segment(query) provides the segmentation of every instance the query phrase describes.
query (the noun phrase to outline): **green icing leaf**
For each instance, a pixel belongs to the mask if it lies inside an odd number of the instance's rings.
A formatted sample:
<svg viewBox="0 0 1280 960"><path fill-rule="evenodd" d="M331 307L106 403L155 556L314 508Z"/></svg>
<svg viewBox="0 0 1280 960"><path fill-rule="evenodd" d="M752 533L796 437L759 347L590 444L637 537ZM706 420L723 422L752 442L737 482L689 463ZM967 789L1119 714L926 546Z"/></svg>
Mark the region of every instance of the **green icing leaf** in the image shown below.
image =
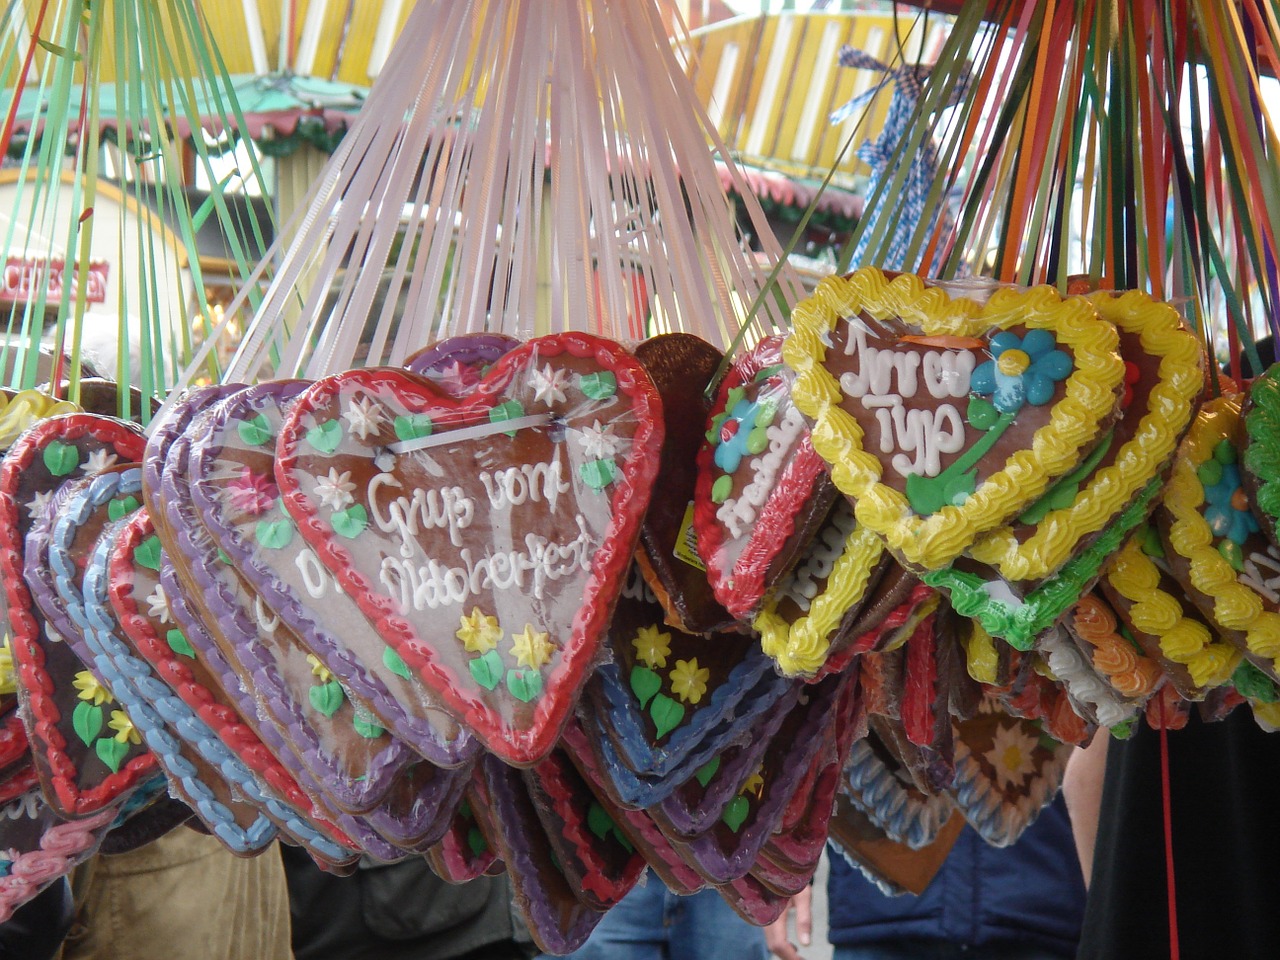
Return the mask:
<svg viewBox="0 0 1280 960"><path fill-rule="evenodd" d="M468 829L467 840L468 847L474 857L478 857L482 856L488 852L488 844L480 830L476 826Z"/></svg>
<svg viewBox="0 0 1280 960"><path fill-rule="evenodd" d="M368 514L363 504L356 503L344 510L335 512L331 519L331 523L336 533L348 539L354 539L364 531L368 524Z"/></svg>
<svg viewBox="0 0 1280 960"><path fill-rule="evenodd" d="M1203 487L1210 487L1219 483L1222 479L1223 467L1218 461L1211 459L1200 465L1196 472L1197 478Z"/></svg>
<svg viewBox="0 0 1280 960"><path fill-rule="evenodd" d="M341 423L336 420L330 420L316 425L307 432L306 438L310 445L321 453L330 454L336 450L342 439L342 430Z"/></svg>
<svg viewBox="0 0 1280 960"><path fill-rule="evenodd" d="M509 400L490 409L489 414L490 423L497 423L525 416L525 410L519 402L514 400ZM515 437L516 430L506 432L508 436Z"/></svg>
<svg viewBox="0 0 1280 960"><path fill-rule="evenodd" d="M384 665L393 673L406 680L411 679L411 674L407 664L394 648L385 645L382 656Z"/></svg>
<svg viewBox="0 0 1280 960"><path fill-rule="evenodd" d="M113 521L117 521L139 509L140 504L136 497L128 496L127 497L114 499L109 502L107 510L109 519Z"/></svg>
<svg viewBox="0 0 1280 960"><path fill-rule="evenodd" d="M119 771L120 766L129 750L129 743L118 741L112 737L105 737L98 740L95 745L95 751L100 760L114 773Z"/></svg>
<svg viewBox="0 0 1280 960"><path fill-rule="evenodd" d="M194 659L196 654L182 631L178 629L169 629L166 634L166 641L169 647L176 653L183 656Z"/></svg>
<svg viewBox="0 0 1280 960"><path fill-rule="evenodd" d="M333 717L344 701L345 697L340 683L335 680L330 682L313 686L309 690L309 699L312 707L327 717Z"/></svg>
<svg viewBox="0 0 1280 960"><path fill-rule="evenodd" d="M725 502L733 492L733 477L730 475L723 475L716 480L713 484L711 494L712 502L719 504Z"/></svg>
<svg viewBox="0 0 1280 960"><path fill-rule="evenodd" d="M994 426L999 419L999 412L991 402L980 396L975 396L970 399L967 410L967 422L976 429L985 431Z"/></svg>
<svg viewBox="0 0 1280 960"><path fill-rule="evenodd" d="M231 559L227 553L223 549L219 548L217 552L217 557L222 563L231 564Z"/></svg>
<svg viewBox="0 0 1280 960"><path fill-rule="evenodd" d="M615 829L615 824L604 809L598 802L592 801L589 807L587 815L587 824L590 831L599 839L605 839L611 831Z"/></svg>
<svg viewBox="0 0 1280 960"><path fill-rule="evenodd" d="M260 546L266 549L282 549L288 546L293 537L294 529L294 523L290 518L285 517L278 520L269 520L259 521L255 527L255 538Z"/></svg>
<svg viewBox="0 0 1280 960"><path fill-rule="evenodd" d="M65 476L74 471L79 464L80 456L79 450L74 446L54 440L45 447L42 454L43 460L50 474L56 477Z"/></svg>
<svg viewBox="0 0 1280 960"><path fill-rule="evenodd" d="M1157 529L1153 526L1147 525L1141 535L1141 550L1148 556L1162 560L1165 556L1163 544Z"/></svg>
<svg viewBox="0 0 1280 960"><path fill-rule="evenodd" d="M649 713L654 722L659 739L673 730L682 722L686 711L682 704L663 694L659 693L654 698L649 707Z"/></svg>
<svg viewBox="0 0 1280 960"><path fill-rule="evenodd" d="M905 491L912 510L919 516L928 516L934 514L947 505L961 505L976 489L976 469L952 474L945 472L937 477L927 478L913 473L906 478Z"/></svg>
<svg viewBox="0 0 1280 960"><path fill-rule="evenodd" d="M375 739L381 736L385 732L384 728L375 722L372 718L356 713L353 718L352 723L354 730L362 737L368 739Z"/></svg>
<svg viewBox="0 0 1280 960"><path fill-rule="evenodd" d="M502 679L504 667L501 657L497 650L490 650L483 655L470 661L469 666L471 675L478 685L488 690L494 690Z"/></svg>
<svg viewBox="0 0 1280 960"><path fill-rule="evenodd" d="M638 665L632 668L630 676L630 687L640 702L642 707L647 706L652 697L661 690L662 681L660 676L652 670L646 667Z"/></svg>
<svg viewBox="0 0 1280 960"><path fill-rule="evenodd" d="M593 400L600 401L611 397L617 392L617 383L614 374L610 372L605 371L601 372L582 375L579 379L579 389L588 397Z"/></svg>
<svg viewBox="0 0 1280 960"><path fill-rule="evenodd" d="M597 491L601 491L613 482L617 473L617 466L613 460L594 460L581 465L579 469L581 479L588 486Z"/></svg>
<svg viewBox="0 0 1280 960"><path fill-rule="evenodd" d="M726 807L721 819L735 834L740 830L750 811L750 802L747 797L741 795L734 797Z"/></svg>
<svg viewBox="0 0 1280 960"><path fill-rule="evenodd" d="M72 721L75 732L86 746L90 745L99 734L103 726L103 712L101 707L85 702L78 702L73 712Z"/></svg>
<svg viewBox="0 0 1280 960"><path fill-rule="evenodd" d="M160 559L162 547L159 537L152 535L147 538L134 549L134 562L138 566L153 570L160 570Z"/></svg>
<svg viewBox="0 0 1280 960"><path fill-rule="evenodd" d="M265 415L261 414L250 420L240 421L237 426L237 432L242 442L249 446L261 446L271 442L274 438L270 425Z"/></svg>
<svg viewBox="0 0 1280 960"><path fill-rule="evenodd" d="M760 421L752 429L748 435L746 446L747 452L754 455L764 452L769 446L768 428L769 424L767 421Z"/></svg>
<svg viewBox="0 0 1280 960"><path fill-rule="evenodd" d="M397 416L394 420L394 430L398 438L402 441L406 441L431 436L433 429L432 420L426 414L416 413L414 414Z"/></svg>
<svg viewBox="0 0 1280 960"><path fill-rule="evenodd" d="M696 771L695 778L704 789L706 788L719 769L721 761L718 756L713 758Z"/></svg>
<svg viewBox="0 0 1280 960"><path fill-rule="evenodd" d="M531 702L540 694L543 688L541 673L531 670L512 669L506 673L506 685L511 694L523 702Z"/></svg>
<svg viewBox="0 0 1280 960"><path fill-rule="evenodd" d="M1110 733L1112 737L1118 740L1126 740L1130 738L1133 732L1134 724L1134 719L1129 719L1116 724L1109 728Z"/></svg>

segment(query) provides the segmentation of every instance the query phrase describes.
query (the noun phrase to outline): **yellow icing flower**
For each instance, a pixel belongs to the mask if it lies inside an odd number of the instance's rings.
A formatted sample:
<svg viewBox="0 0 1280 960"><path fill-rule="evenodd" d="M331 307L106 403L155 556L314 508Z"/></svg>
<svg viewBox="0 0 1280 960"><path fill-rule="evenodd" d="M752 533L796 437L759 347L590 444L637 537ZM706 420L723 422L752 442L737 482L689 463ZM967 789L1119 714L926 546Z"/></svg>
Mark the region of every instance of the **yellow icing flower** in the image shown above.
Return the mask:
<svg viewBox="0 0 1280 960"><path fill-rule="evenodd" d="M128 742L136 745L141 742L141 738L132 721L123 710L113 710L107 725L115 731L114 740L123 743Z"/></svg>
<svg viewBox="0 0 1280 960"><path fill-rule="evenodd" d="M92 703L95 707L114 700L110 691L88 670L77 672L71 684L77 689L77 698Z"/></svg>
<svg viewBox="0 0 1280 960"><path fill-rule="evenodd" d="M667 632L661 632L657 625L640 628L631 643L636 651L637 659L649 668L666 667L667 659L671 652L670 646L671 634Z"/></svg>
<svg viewBox="0 0 1280 960"><path fill-rule="evenodd" d="M760 772L756 771L745 783L739 792L744 795L749 794L753 795L758 798L761 796L764 785L764 779Z"/></svg>
<svg viewBox="0 0 1280 960"><path fill-rule="evenodd" d="M670 675L671 688L683 701L698 704L706 692L710 671L706 668L699 668L697 659L693 658L687 661L678 659Z"/></svg>
<svg viewBox="0 0 1280 960"><path fill-rule="evenodd" d="M17 689L16 680L16 675L9 638L7 636L0 648L0 694L15 694Z"/></svg>
<svg viewBox="0 0 1280 960"><path fill-rule="evenodd" d="M457 639L461 640L467 652L483 654L495 648L503 634L496 617L485 615L478 607L474 607L471 615L460 617L460 627L456 632Z"/></svg>
<svg viewBox="0 0 1280 960"><path fill-rule="evenodd" d="M328 683L333 679L331 671L327 667L315 654L308 654L306 659L311 668L312 674L317 677L320 683Z"/></svg>
<svg viewBox="0 0 1280 960"><path fill-rule="evenodd" d="M534 669L539 669L550 660L556 649L550 641L547 633L534 631L533 626L527 623L522 633L512 635L513 646L512 651L519 666Z"/></svg>

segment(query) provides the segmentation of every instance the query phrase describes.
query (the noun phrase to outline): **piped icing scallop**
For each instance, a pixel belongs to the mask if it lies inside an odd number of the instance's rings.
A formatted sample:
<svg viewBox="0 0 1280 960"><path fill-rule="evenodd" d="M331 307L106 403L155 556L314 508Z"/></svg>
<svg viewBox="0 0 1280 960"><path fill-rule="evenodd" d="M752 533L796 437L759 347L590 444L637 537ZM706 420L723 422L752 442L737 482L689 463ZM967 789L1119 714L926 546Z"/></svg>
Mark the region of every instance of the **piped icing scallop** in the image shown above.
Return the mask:
<svg viewBox="0 0 1280 960"><path fill-rule="evenodd" d="M1224 396L1204 404L1181 448L1157 518L1171 570L1189 598L1223 635L1275 680L1280 654L1280 551L1267 541L1244 493L1239 462L1239 442L1242 430L1240 396Z"/></svg>
<svg viewBox="0 0 1280 960"><path fill-rule="evenodd" d="M812 420L814 449L829 463L836 486L855 501L858 521L885 537L891 550L908 564L930 570L952 562L982 534L1006 522L1047 491L1054 480L1070 472L1102 439L1115 413L1124 375L1116 330L1083 298L1063 298L1050 288L996 290L984 304L950 296L911 275L899 275L890 281L876 268L864 268L846 277L827 278L810 298L797 306L783 354L797 376L792 390L797 407Z"/></svg>

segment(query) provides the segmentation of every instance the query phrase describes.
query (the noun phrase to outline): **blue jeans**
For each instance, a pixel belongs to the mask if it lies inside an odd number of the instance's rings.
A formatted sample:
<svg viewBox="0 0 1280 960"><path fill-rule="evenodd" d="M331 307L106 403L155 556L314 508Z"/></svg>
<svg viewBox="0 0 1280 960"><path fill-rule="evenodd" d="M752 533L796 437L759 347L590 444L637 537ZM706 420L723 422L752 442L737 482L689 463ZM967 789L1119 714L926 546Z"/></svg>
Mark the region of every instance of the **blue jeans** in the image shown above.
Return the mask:
<svg viewBox="0 0 1280 960"><path fill-rule="evenodd" d="M1062 960L1061 955L1034 945L999 944L982 947L975 947L943 941L921 940L904 940L896 943L854 945L838 945L834 947L833 960Z"/></svg>
<svg viewBox="0 0 1280 960"><path fill-rule="evenodd" d="M639 885L605 915L585 945L568 956L574 960L725 960L766 960L763 931L739 917L714 889L709 888L687 897L676 896L650 871Z"/></svg>

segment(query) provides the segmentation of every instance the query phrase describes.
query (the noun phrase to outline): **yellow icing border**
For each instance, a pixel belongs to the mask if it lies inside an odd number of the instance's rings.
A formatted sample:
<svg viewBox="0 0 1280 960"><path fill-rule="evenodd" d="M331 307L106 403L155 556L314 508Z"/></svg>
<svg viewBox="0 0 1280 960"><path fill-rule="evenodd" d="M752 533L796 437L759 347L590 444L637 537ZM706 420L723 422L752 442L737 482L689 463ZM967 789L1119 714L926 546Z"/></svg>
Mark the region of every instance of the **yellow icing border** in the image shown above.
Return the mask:
<svg viewBox="0 0 1280 960"><path fill-rule="evenodd" d="M997 568L1004 578L1014 581L1046 578L1068 561L1082 537L1102 531L1168 461L1194 412L1197 399L1203 388L1203 352L1198 339L1182 326L1174 308L1135 290L1118 297L1103 293L1089 297L1100 317L1129 333L1140 335L1143 350L1160 359L1157 382L1150 394L1148 410L1131 439L1121 447L1111 465L1095 473L1081 489L1070 506L1049 512L1036 526L1035 534L1020 544L1011 527L1002 527L979 538L970 549L971 557Z"/></svg>
<svg viewBox="0 0 1280 960"><path fill-rule="evenodd" d="M977 620L970 620L971 629L968 636L964 641L966 656L966 669L971 678L978 682L993 686L997 685L999 669L999 654L993 638Z"/></svg>
<svg viewBox="0 0 1280 960"><path fill-rule="evenodd" d="M1112 560L1105 574L1107 582L1131 603L1129 618L1136 629L1157 639L1162 653L1168 660L1186 666L1196 687L1220 686L1229 679L1240 662L1241 654L1231 645L1215 638L1207 626L1198 620L1185 616L1181 600L1159 588L1161 571L1142 550L1138 537L1130 538Z"/></svg>
<svg viewBox="0 0 1280 960"><path fill-rule="evenodd" d="M791 394L797 407L815 423L811 436L815 449L831 466L831 475L839 490L856 500L857 521L885 537L891 549L910 564L930 569L942 567L960 555L979 534L1003 523L1042 494L1052 480L1068 472L1079 462L1081 449L1097 438L1101 423L1111 415L1124 372L1115 327L1099 318L1089 301L1078 297L1063 298L1051 287L997 290L985 305L951 297L914 276L902 273L889 282L878 269L867 267L845 277L829 277L792 312L793 329L783 346L783 358L797 375ZM826 348L824 340L842 319L862 312L879 319L893 316L922 329L926 335L978 336L1019 325L1050 330L1074 352L1076 368L1065 383L1065 396L1051 409L1049 422L1034 433L1030 448L1018 451L961 506L948 505L926 519L916 516L904 495L882 483L880 459L862 449L863 432L853 416L839 407L842 393L837 379L822 366Z"/></svg>
<svg viewBox="0 0 1280 960"><path fill-rule="evenodd" d="M4 449L12 445L19 435L37 421L57 415L80 411L80 407L66 400L56 400L44 393L33 389L26 389L4 398L4 403L0 407L0 449Z"/></svg>
<svg viewBox="0 0 1280 960"><path fill-rule="evenodd" d="M1181 446L1164 497L1164 506L1173 518L1167 538L1175 551L1188 562L1191 584L1214 601L1213 619L1224 629L1245 633L1245 645L1253 654L1273 661L1273 669L1280 668L1274 661L1280 656L1280 614L1264 610L1261 597L1240 582L1231 564L1212 546L1213 534L1199 509L1204 502L1204 491L1197 474L1197 469L1210 458L1217 443L1224 438L1235 440L1241 410L1241 397L1223 396L1204 404Z"/></svg>
<svg viewBox="0 0 1280 960"><path fill-rule="evenodd" d="M763 651L774 659L780 672L787 677L814 675L824 663L830 648L830 637L839 625L846 611L864 596L870 576L881 558L884 543L876 535L860 525L856 524L845 539L841 555L836 559L824 590L812 600L809 612L790 624L777 613L778 598L770 599L753 620L753 628L760 634Z"/></svg>

